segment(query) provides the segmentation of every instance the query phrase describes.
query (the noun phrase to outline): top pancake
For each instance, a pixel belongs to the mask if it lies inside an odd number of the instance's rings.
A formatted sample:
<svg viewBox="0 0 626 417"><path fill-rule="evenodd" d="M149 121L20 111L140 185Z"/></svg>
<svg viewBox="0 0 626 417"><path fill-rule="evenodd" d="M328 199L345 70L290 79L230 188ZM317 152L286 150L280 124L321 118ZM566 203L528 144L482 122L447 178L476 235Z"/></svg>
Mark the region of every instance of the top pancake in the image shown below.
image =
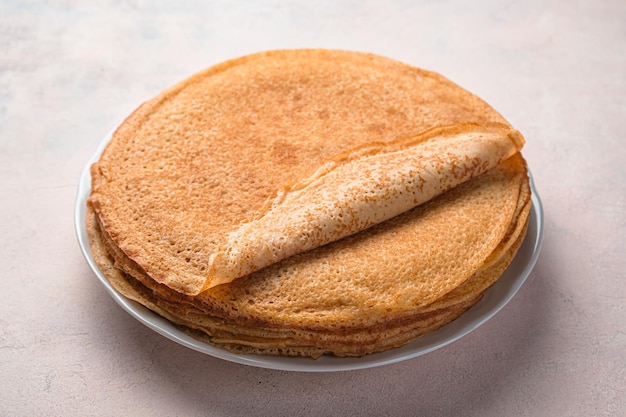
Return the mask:
<svg viewBox="0 0 626 417"><path fill-rule="evenodd" d="M186 294L197 294L209 287L209 260L227 244L228 234L266 214L280 191L311 177L322 167L340 155L368 147L385 148L433 129L456 125L474 125L482 129L502 131L505 137L512 130L502 117L481 100L438 75L378 56L349 52L318 50L297 50L257 54L220 64L192 77L144 104L116 131L101 158L92 168L92 194L90 201L104 229L119 248L154 280ZM478 249L477 258L485 259L501 239L512 218L503 213L494 217L494 237Z"/></svg>

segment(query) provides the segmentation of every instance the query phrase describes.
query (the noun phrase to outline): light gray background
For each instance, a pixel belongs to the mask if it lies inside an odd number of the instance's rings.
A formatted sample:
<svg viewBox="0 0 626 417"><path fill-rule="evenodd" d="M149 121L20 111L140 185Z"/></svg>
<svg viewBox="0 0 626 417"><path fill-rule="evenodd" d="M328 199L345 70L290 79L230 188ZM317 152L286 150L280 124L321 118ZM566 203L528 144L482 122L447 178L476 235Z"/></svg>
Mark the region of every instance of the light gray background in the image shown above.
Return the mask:
<svg viewBox="0 0 626 417"><path fill-rule="evenodd" d="M626 138L626 2L620 1L319 1L40 1L0 1L0 394L0 416L62 415L67 416L268 416L613 416L626 414L626 257L626 178L624 142ZM484 326L454 344L417 359L375 369L327 374L290 373L237 365L191 351L160 336L138 323L112 301L82 258L73 229L73 205L80 172L104 135L138 104L190 74L228 58L262 50L288 47L329 47L374 52L441 73L487 100L527 137L526 156L544 204L546 219L543 252L533 273L512 302Z"/></svg>

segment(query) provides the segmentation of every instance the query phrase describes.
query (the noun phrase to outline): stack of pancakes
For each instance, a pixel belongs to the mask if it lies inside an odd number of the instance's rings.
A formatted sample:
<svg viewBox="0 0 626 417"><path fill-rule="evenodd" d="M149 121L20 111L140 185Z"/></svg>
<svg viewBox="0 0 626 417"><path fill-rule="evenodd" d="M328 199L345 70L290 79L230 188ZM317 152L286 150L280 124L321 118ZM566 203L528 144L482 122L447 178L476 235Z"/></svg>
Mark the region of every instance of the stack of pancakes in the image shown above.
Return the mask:
<svg viewBox="0 0 626 417"><path fill-rule="evenodd" d="M451 322L476 303L509 265L525 236L531 203L527 168L519 151L525 140L489 105L441 76L376 55L330 50L292 50L259 53L223 63L197 74L143 104L117 129L98 162L91 167L92 189L87 205L87 229L93 256L105 276L120 293L167 318L189 334L212 345L242 353L318 357L324 354L359 356L395 348Z"/></svg>

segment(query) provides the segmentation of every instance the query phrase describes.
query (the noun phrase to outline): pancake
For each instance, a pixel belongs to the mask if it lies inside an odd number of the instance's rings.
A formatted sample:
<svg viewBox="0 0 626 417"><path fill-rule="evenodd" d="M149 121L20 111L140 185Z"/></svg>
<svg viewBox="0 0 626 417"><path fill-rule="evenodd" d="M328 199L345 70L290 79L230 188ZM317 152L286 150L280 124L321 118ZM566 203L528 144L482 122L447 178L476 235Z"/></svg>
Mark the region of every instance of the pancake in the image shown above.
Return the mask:
<svg viewBox="0 0 626 417"><path fill-rule="evenodd" d="M530 192L525 161L519 152L525 139L486 103L439 75L375 55L341 51L297 50L256 54L217 65L186 80L142 105L121 125L92 170L92 191L87 208L88 234L96 262L117 291L159 313L199 339L236 352L318 357L326 353L341 356L359 356L398 347L455 319L477 302L509 265L524 237L530 208Z"/></svg>
<svg viewBox="0 0 626 417"><path fill-rule="evenodd" d="M387 147L436 128L475 125L485 128L498 125L503 134L513 134L514 130L484 102L438 75L373 55L334 51L304 50L271 52L249 56L218 65L188 79L143 105L124 122L92 171L92 193L90 200L108 232L123 251L158 281L187 294L196 294L211 286L209 261L229 246L229 234L262 217L284 186L306 180L340 155L364 148ZM313 239L313 246L326 243L323 235L321 240Z"/></svg>
<svg viewBox="0 0 626 417"><path fill-rule="evenodd" d="M459 316L478 301L486 289L493 285L511 261L524 237L527 225L530 206L530 191L525 182L521 182L519 197L515 216L504 238L493 253L497 259L479 270L463 284L427 306L397 316L392 321L390 313L385 320L366 324L344 320L334 320L331 326L319 326L285 321L281 327L266 323L228 319L213 314L220 314L209 307L209 303L196 297L185 298L171 293L172 290L145 277L139 280L133 279L124 269L140 277L141 272L121 265L112 268L110 251L102 235L92 243L97 261L108 276L113 277L112 284L124 295L143 304L181 326L182 330L203 341L236 352L318 357L326 352L341 356L359 356L401 346L421 335L441 327ZM95 215L89 214L91 236L100 236ZM242 294L234 290L230 295L230 304L235 308L245 307L245 303L237 303L236 298ZM435 200L425 211L442 210L440 202ZM293 293L292 297L306 297L306 294ZM409 215L420 216L419 210ZM458 198L447 194L446 198ZM267 297L277 297L275 293ZM208 291L204 296L211 297ZM467 193L461 189L456 192ZM141 281L152 287L144 286Z"/></svg>
<svg viewBox="0 0 626 417"><path fill-rule="evenodd" d="M226 245L210 256L209 272L204 289L234 280L293 255L338 240L398 215L495 166L503 160L518 152L524 142L519 133L502 127L489 129L470 125L455 125L450 127L435 129L413 138L384 146L377 146L376 152L368 148L366 156L349 153L338 162L332 161L316 171L314 176L280 192L269 209L261 217L243 225L228 234ZM393 151L380 151L381 148L400 148Z"/></svg>

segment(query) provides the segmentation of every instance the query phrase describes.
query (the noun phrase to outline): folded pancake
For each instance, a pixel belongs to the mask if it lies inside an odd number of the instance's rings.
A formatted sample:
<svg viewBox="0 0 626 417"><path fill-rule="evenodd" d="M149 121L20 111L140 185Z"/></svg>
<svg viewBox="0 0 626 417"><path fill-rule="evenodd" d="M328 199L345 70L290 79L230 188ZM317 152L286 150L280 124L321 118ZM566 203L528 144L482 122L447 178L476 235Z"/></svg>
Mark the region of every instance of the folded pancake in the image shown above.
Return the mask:
<svg viewBox="0 0 626 417"><path fill-rule="evenodd" d="M526 164L520 152L525 139L486 103L439 75L375 55L328 50L298 50L261 53L223 63L195 75L143 104L117 129L98 162L92 166L92 191L87 203L87 230L95 261L117 291L165 317L196 338L236 352L317 357L321 355L360 356L400 346L455 319L477 302L509 265L525 236L531 202Z"/></svg>
<svg viewBox="0 0 626 417"><path fill-rule="evenodd" d="M192 77L141 106L118 129L98 162L92 167L92 194L89 201L114 244L156 281L185 294L194 295L288 257L341 238L390 218L487 169L520 149L524 139L488 105L441 76L374 55L339 51L300 50L262 53L226 62ZM443 153L430 151L430 160L424 160L418 171L412 167L422 160L419 154L428 143L440 151L453 145L445 142L473 143L483 135L489 135L488 145L470 156L458 153L446 161L439 161ZM368 175L358 175L368 168ZM434 169L437 162L443 169Z"/></svg>
<svg viewBox="0 0 626 417"><path fill-rule="evenodd" d="M229 234L226 246L210 256L206 289L241 277L293 255L338 240L398 215L494 167L520 150L524 141L519 133L503 127L487 129L481 126L455 125L437 129L403 141L401 147L397 143L377 147L376 151L370 150L363 156L363 149L359 149L359 156L346 155L341 161L326 164L310 178L278 194L272 207L258 219L243 225Z"/></svg>

